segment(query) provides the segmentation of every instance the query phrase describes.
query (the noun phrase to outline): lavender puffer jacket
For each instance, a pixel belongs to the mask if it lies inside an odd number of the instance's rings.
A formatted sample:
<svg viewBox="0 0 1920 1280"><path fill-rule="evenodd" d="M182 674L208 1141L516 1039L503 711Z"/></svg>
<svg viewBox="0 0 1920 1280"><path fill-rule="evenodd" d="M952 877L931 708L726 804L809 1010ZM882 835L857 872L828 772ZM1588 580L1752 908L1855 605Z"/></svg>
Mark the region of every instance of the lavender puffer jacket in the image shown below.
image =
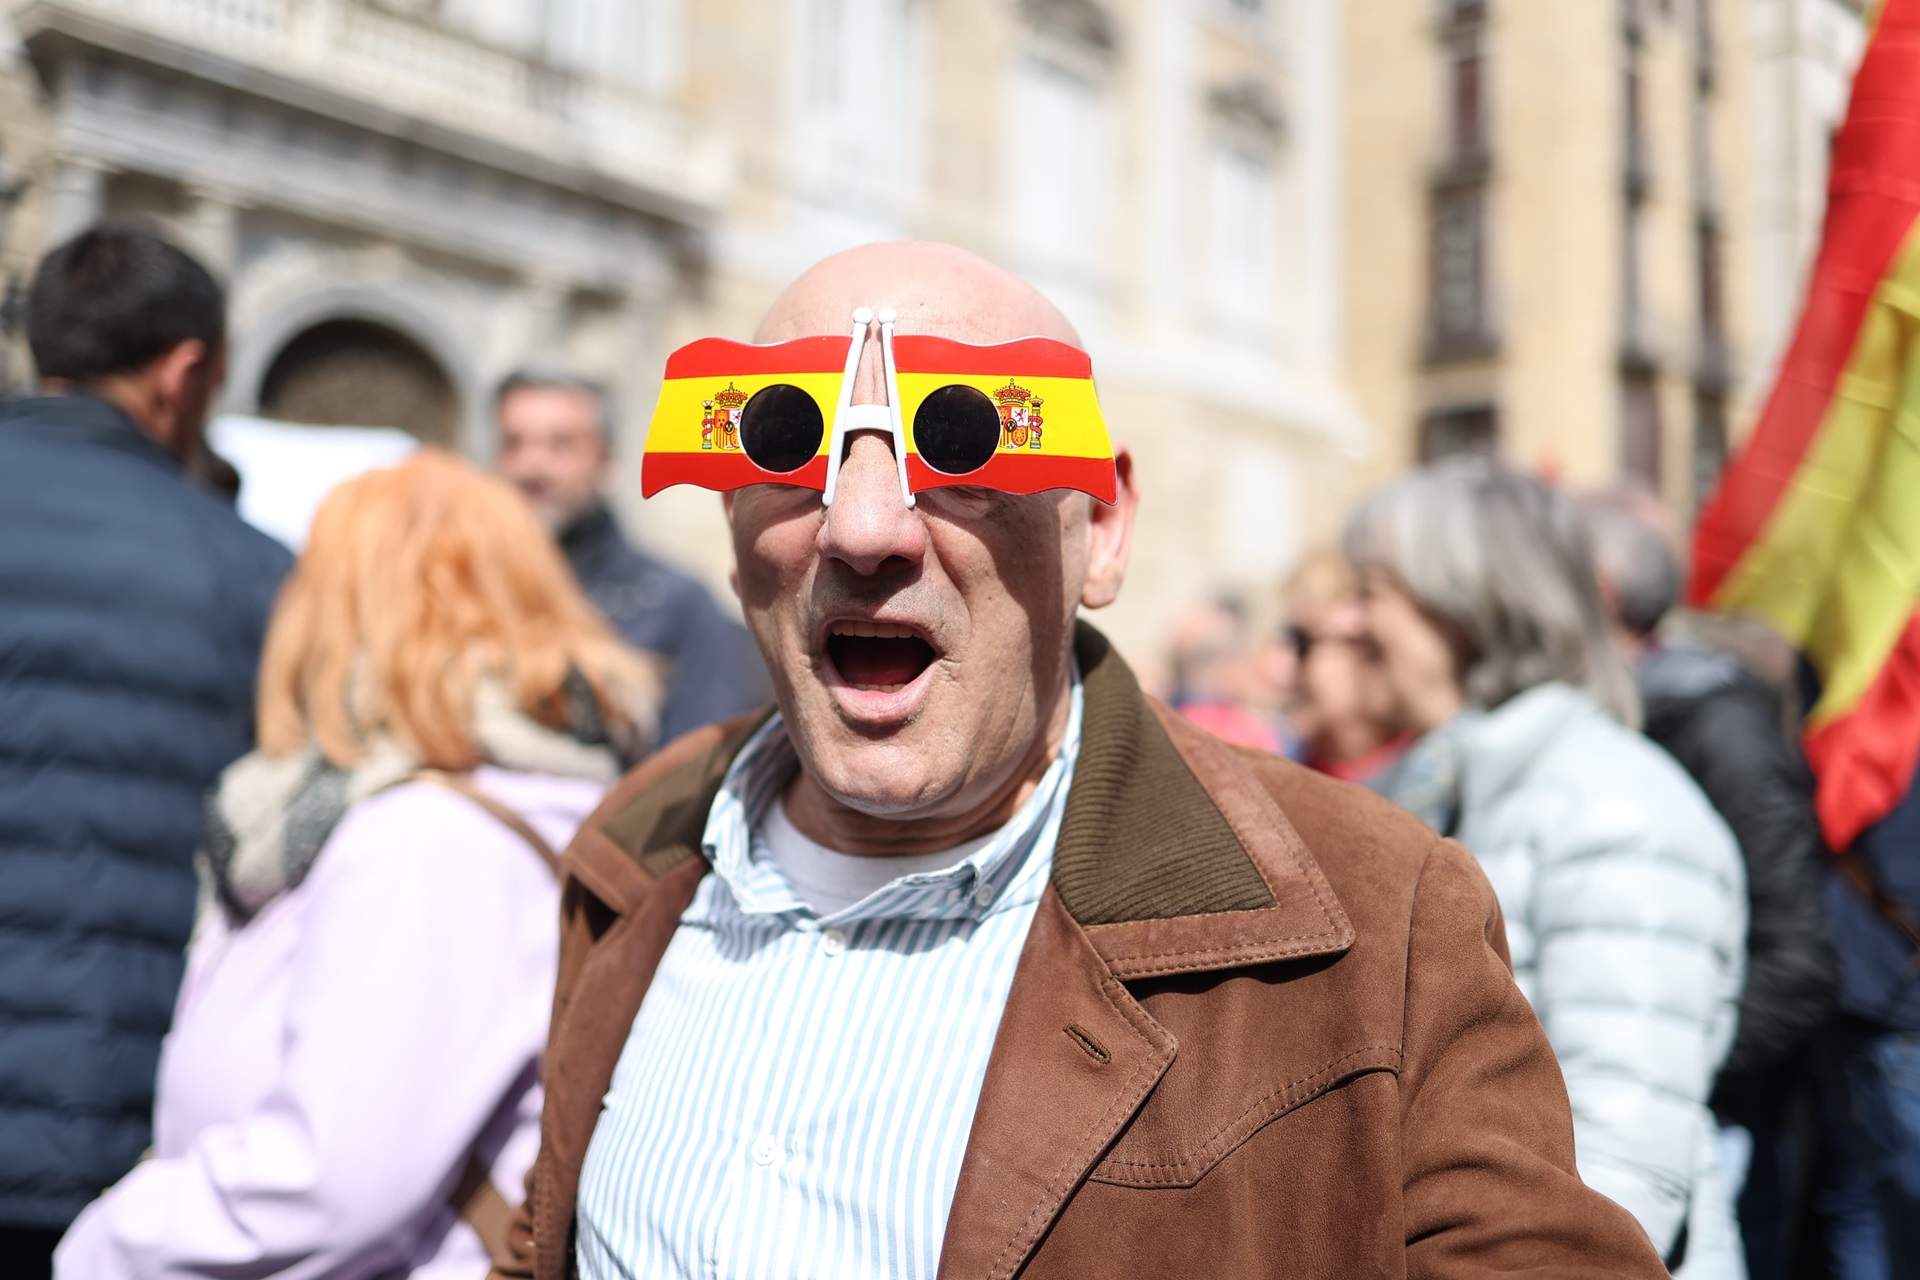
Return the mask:
<svg viewBox="0 0 1920 1280"><path fill-rule="evenodd" d="M55 1256L58 1277L93 1280L284 1277L288 1280L477 1276L487 1268L480 1242L449 1206L450 1190L476 1144L502 1194L515 1203L536 1150L541 1094L537 1079L557 961L558 884L525 842L470 800L430 783L411 783L363 800L338 824L307 878L238 929L210 919L197 938L159 1069L153 1154L80 1215ZM523 816L557 848L563 847L604 790L596 781L482 768L473 782Z"/></svg>

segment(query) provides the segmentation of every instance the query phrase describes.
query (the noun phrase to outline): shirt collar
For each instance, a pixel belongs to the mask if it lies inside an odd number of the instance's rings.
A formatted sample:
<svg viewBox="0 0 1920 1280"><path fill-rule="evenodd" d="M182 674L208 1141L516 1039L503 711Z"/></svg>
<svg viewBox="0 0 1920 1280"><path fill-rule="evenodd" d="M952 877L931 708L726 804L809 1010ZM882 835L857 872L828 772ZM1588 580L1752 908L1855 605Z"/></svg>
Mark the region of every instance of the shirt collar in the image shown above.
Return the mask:
<svg viewBox="0 0 1920 1280"><path fill-rule="evenodd" d="M729 768L711 808L702 841L707 859L744 914L789 915L799 920L841 924L870 919L975 919L1039 899L1079 751L1083 713L1083 692L1077 665L1072 673L1068 720L1062 744L1034 793L1005 825L967 858L941 871L899 877L850 907L826 917L816 917L771 863L753 856L753 833L799 765L781 716L774 714L748 741Z"/></svg>

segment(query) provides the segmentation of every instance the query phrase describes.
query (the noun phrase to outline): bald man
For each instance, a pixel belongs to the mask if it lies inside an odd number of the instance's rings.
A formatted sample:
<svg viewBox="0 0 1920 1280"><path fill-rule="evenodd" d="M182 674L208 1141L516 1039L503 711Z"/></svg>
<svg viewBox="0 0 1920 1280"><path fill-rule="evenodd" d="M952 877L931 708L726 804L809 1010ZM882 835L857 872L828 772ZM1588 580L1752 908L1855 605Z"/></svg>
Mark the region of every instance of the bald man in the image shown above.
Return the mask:
<svg viewBox="0 0 1920 1280"><path fill-rule="evenodd" d="M776 711L700 731L664 749L619 786L571 847L541 1146L503 1274L589 1277L1425 1276L1654 1277L1666 1274L1631 1217L1578 1182L1567 1098L1544 1035L1510 978L1498 908L1470 856L1380 800L1264 755L1225 746L1148 699L1107 641L1076 618L1121 590L1136 502L1131 458L1118 452L1114 502L1063 489L1022 496L980 486L906 492L884 413L889 386L875 325L858 357L845 451L831 503L800 484L756 484L725 496L743 612L774 679ZM840 333L858 308L896 310L899 331L991 345L1034 334L1078 343L1066 318L1024 282L949 246L870 245L821 262L777 298L757 333L763 343Z"/></svg>

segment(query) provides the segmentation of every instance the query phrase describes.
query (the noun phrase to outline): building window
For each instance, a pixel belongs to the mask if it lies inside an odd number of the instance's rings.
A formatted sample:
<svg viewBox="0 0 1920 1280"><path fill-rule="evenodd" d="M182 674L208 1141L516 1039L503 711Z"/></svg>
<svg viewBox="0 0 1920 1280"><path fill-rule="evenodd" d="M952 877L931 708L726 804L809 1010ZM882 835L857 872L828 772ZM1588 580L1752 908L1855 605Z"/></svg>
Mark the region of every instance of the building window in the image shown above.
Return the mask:
<svg viewBox="0 0 1920 1280"><path fill-rule="evenodd" d="M1724 333L1721 244L1718 228L1711 219L1702 218L1696 226L1696 299L1703 338L1719 340Z"/></svg>
<svg viewBox="0 0 1920 1280"><path fill-rule="evenodd" d="M1623 173L1628 199L1638 200L1644 197L1650 184L1650 155L1644 117L1642 77L1637 62L1630 59L1623 78L1622 130L1623 140Z"/></svg>
<svg viewBox="0 0 1920 1280"><path fill-rule="evenodd" d="M802 40L804 55L804 87L802 92L808 107L817 111L837 112L847 85L845 64L848 29L846 10L847 0L812 0L806 7L806 20Z"/></svg>
<svg viewBox="0 0 1920 1280"><path fill-rule="evenodd" d="M1637 45L1645 38L1643 6L1646 0L1619 0L1619 7L1623 31L1630 44Z"/></svg>
<svg viewBox="0 0 1920 1280"><path fill-rule="evenodd" d="M1484 59L1478 47L1455 51L1450 64L1448 115L1450 126L1450 154L1455 160L1483 155L1487 148L1483 78Z"/></svg>
<svg viewBox="0 0 1920 1280"><path fill-rule="evenodd" d="M838 203L869 204L874 196L894 201L918 188L918 152L924 83L921 15L918 0L794 0L793 96L796 109L791 125L788 159L814 186L829 187Z"/></svg>
<svg viewBox="0 0 1920 1280"><path fill-rule="evenodd" d="M1226 315L1241 322L1265 325L1272 320L1277 232L1274 166L1269 156L1245 144L1223 141L1214 143L1208 157L1207 198L1210 210L1209 265L1209 292L1213 305Z"/></svg>
<svg viewBox="0 0 1920 1280"><path fill-rule="evenodd" d="M1691 156L1693 198L1696 207L1704 211L1717 208L1718 185L1714 162L1712 123L1710 111L1712 99L1703 94L1694 94L1690 108L1689 137Z"/></svg>
<svg viewBox="0 0 1920 1280"><path fill-rule="evenodd" d="M1622 330L1623 357L1631 363L1643 363L1651 359L1651 342L1647 327L1641 278L1643 224L1645 220L1637 206L1629 205L1624 216L1621 266Z"/></svg>
<svg viewBox="0 0 1920 1280"><path fill-rule="evenodd" d="M1717 49L1711 9L1712 0L1695 0L1695 55L1698 89L1703 93L1710 92L1714 84L1717 70Z"/></svg>
<svg viewBox="0 0 1920 1280"><path fill-rule="evenodd" d="M1727 409L1724 397L1716 394L1702 394L1696 397L1696 419L1691 451L1691 499L1696 509L1710 498L1717 485L1728 455Z"/></svg>
<svg viewBox="0 0 1920 1280"><path fill-rule="evenodd" d="M626 0L544 0L545 57L556 66L654 92L666 92L677 83L683 56L678 0L646 0L646 4Z"/></svg>
<svg viewBox="0 0 1920 1280"><path fill-rule="evenodd" d="M1445 407L1428 412L1421 421L1418 436L1418 462L1424 464L1460 455L1492 455L1498 450L1498 423L1496 409L1490 404Z"/></svg>
<svg viewBox="0 0 1920 1280"><path fill-rule="evenodd" d="M1486 202L1484 189L1476 187L1435 192L1431 237L1431 332L1435 356L1468 353L1461 349L1489 342L1492 326L1487 297L1486 240Z"/></svg>
<svg viewBox="0 0 1920 1280"><path fill-rule="evenodd" d="M1036 55L1021 59L1012 70L1013 86L1006 102L1007 163L1001 167L1005 215L1013 238L1022 253L1047 263L1076 265L1098 269L1104 262L1106 214L1113 197L1112 138L1102 85L1093 73L1051 57Z"/></svg>
<svg viewBox="0 0 1920 1280"><path fill-rule="evenodd" d="M1652 377L1629 377L1624 384L1621 465L1625 478L1657 493L1661 490L1663 437L1658 398L1658 385Z"/></svg>

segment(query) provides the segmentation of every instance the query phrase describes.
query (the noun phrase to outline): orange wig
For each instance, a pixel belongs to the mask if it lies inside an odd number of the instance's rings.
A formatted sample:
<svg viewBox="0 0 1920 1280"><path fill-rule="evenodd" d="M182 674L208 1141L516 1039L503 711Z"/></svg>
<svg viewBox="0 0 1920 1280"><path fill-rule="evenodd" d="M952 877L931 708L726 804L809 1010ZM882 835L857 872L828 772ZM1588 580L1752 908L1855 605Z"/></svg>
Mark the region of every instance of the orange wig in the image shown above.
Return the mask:
<svg viewBox="0 0 1920 1280"><path fill-rule="evenodd" d="M376 738L395 738L429 767L459 770L481 763L474 731L475 691L481 680L496 681L523 714L553 729L568 726L568 677L578 672L615 740L650 733L659 691L658 671L648 658L624 646L581 594L547 530L509 485L438 449L423 449L396 467L366 473L337 487L319 507L306 548L278 600L268 631L259 682L258 731L261 749L271 756L292 755L311 745L343 769L361 761Z"/></svg>

